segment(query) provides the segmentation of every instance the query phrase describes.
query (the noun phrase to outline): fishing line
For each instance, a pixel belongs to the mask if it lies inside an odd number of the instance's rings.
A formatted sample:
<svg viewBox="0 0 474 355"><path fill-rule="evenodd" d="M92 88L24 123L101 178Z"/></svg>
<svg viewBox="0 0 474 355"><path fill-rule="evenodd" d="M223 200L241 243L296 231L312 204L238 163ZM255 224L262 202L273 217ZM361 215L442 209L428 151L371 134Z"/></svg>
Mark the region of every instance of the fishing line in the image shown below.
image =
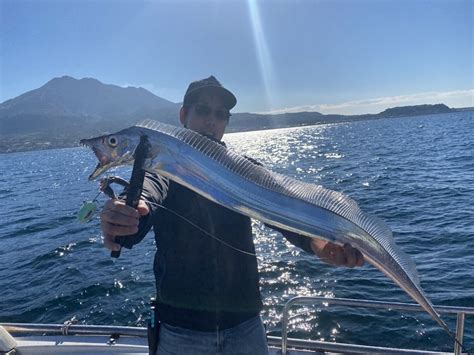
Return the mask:
<svg viewBox="0 0 474 355"><path fill-rule="evenodd" d="M238 248L213 235L187 218L172 210L161 204L153 202L150 202L146 201L150 204L161 208L167 211L180 218L201 232L206 235L226 246L238 252L251 256L256 256L256 254Z"/></svg>
<svg viewBox="0 0 474 355"><path fill-rule="evenodd" d="M103 193L112 199L116 199L118 198L114 191L110 186L113 182L128 188L129 184L128 181L118 176L106 176L100 180L99 191L93 200L87 200L83 202L83 204L77 214L78 220L82 223L87 223L92 220L94 215L97 210L97 200L100 194Z"/></svg>
<svg viewBox="0 0 474 355"><path fill-rule="evenodd" d="M205 235L210 237L220 243L236 251L246 255L252 256L256 256L256 254L238 248L234 246L215 236L204 229L187 218L172 210L161 204L153 202L148 201L146 202L150 204L163 209L169 212L183 220ZM92 201L85 201L77 216L80 222L85 223L89 222L92 218L97 209L97 199L102 192L103 192L112 198L117 198L113 192L114 191L107 186L109 185L105 185L105 188L101 187L101 190ZM109 180L116 179L112 182L116 182L117 177L113 177Z"/></svg>

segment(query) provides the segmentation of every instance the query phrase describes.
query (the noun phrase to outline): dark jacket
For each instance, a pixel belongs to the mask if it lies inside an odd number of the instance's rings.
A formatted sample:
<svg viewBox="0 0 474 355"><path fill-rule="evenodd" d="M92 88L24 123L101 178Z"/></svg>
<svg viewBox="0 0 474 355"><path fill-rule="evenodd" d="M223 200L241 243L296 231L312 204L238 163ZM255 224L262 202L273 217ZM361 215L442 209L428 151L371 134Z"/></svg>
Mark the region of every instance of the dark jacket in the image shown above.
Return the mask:
<svg viewBox="0 0 474 355"><path fill-rule="evenodd" d="M157 249L154 264L157 291L158 311L160 320L169 324L195 330L209 331L218 328L223 329L232 327L258 314L262 307L262 303L259 288L259 278L251 227L251 219L208 200L183 186L170 180L166 198L162 201L161 197L166 189L166 181L147 172L142 195L151 207L151 214L140 222L139 232L135 238L127 238L129 242L125 247L130 247L141 240L153 225ZM294 244L310 252L309 239L283 231L287 239ZM156 206L161 203L165 208Z"/></svg>

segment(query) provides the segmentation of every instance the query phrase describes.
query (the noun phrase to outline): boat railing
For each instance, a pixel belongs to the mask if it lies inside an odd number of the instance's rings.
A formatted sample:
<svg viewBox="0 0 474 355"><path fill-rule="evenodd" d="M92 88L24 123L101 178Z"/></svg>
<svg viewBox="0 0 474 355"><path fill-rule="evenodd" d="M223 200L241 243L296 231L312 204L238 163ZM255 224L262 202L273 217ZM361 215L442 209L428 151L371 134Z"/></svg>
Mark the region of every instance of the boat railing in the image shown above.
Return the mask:
<svg viewBox="0 0 474 355"><path fill-rule="evenodd" d="M54 335L54 334L67 336L68 335L105 335L110 336L114 334L135 337L140 337L144 338L147 337L147 328L143 327L112 326L98 325L85 325L73 324L69 322L65 322L64 324L52 324L30 323L0 323L9 333L16 334L35 334Z"/></svg>
<svg viewBox="0 0 474 355"><path fill-rule="evenodd" d="M288 339L289 311L294 305L313 305L317 303L354 307L372 308L416 312L425 312L423 308L417 304L378 301L372 300L365 300L341 298L331 298L312 296L298 296L289 300L285 305L283 310L282 321L281 354L287 355ZM457 320L455 337L460 344L463 342L465 318L468 314L474 314L474 307L442 306L433 306L437 312L443 314L457 314ZM325 350L339 352L357 352L359 345L346 344L328 343L328 349L323 348L322 342L317 342L319 350ZM462 350L461 346L457 343L453 341L454 345L454 351L455 355L460 355ZM384 348L370 347L376 352L384 353ZM360 350L367 347L360 346Z"/></svg>
<svg viewBox="0 0 474 355"><path fill-rule="evenodd" d="M313 340L288 338L289 314L291 308L296 305L313 305L317 304L346 306L347 307L358 307L417 312L424 312L420 305L414 304L352 299L298 296L291 299L284 305L282 317L282 337L268 336L268 341L271 346L281 347L281 355L288 355L288 346L298 349L325 351L336 353L365 354L384 354L437 355L446 353L423 350L415 350L372 346L337 343ZM63 324L44 324L0 323L11 334L36 334L49 335L53 334L64 335L107 335L112 343L118 335L145 338L147 334L146 328L140 327L110 326L85 325L75 324L68 321ZM434 306L437 312L444 314L457 314L456 338L459 342L463 343L465 316L474 314L474 307L442 306ZM457 355L461 354L461 347L455 343L454 352Z"/></svg>

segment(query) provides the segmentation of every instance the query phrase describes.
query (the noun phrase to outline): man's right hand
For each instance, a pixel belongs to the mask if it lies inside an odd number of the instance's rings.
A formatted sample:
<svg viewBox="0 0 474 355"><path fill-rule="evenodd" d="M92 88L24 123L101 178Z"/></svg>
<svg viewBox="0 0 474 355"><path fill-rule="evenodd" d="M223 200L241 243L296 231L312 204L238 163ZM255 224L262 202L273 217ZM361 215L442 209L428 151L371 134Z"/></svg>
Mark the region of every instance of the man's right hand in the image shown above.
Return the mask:
<svg viewBox="0 0 474 355"><path fill-rule="evenodd" d="M133 235L138 232L139 218L148 215L150 211L146 203L142 200L140 200L137 209L126 205L124 200L112 199L106 203L100 216L101 223L101 227L104 237L104 243L105 247L113 251L119 251L121 247L119 244L114 242L116 236L124 236Z"/></svg>

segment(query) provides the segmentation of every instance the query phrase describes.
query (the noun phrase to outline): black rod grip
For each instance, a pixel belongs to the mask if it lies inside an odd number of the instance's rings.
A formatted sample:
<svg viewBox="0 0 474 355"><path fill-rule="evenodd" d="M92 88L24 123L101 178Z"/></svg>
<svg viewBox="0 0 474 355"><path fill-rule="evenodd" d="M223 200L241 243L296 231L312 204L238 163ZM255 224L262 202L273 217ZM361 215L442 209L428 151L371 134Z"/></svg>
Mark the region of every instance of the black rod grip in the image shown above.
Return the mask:
<svg viewBox="0 0 474 355"><path fill-rule="evenodd" d="M134 163L129 185L126 196L126 205L135 208L137 208L141 195L145 174L145 163L151 146L146 135L142 135L140 138L140 141L135 150L134 155ZM111 257L116 258L120 257L121 249L120 250L111 252ZM125 236L115 237L115 242L121 245L123 238L128 238Z"/></svg>

